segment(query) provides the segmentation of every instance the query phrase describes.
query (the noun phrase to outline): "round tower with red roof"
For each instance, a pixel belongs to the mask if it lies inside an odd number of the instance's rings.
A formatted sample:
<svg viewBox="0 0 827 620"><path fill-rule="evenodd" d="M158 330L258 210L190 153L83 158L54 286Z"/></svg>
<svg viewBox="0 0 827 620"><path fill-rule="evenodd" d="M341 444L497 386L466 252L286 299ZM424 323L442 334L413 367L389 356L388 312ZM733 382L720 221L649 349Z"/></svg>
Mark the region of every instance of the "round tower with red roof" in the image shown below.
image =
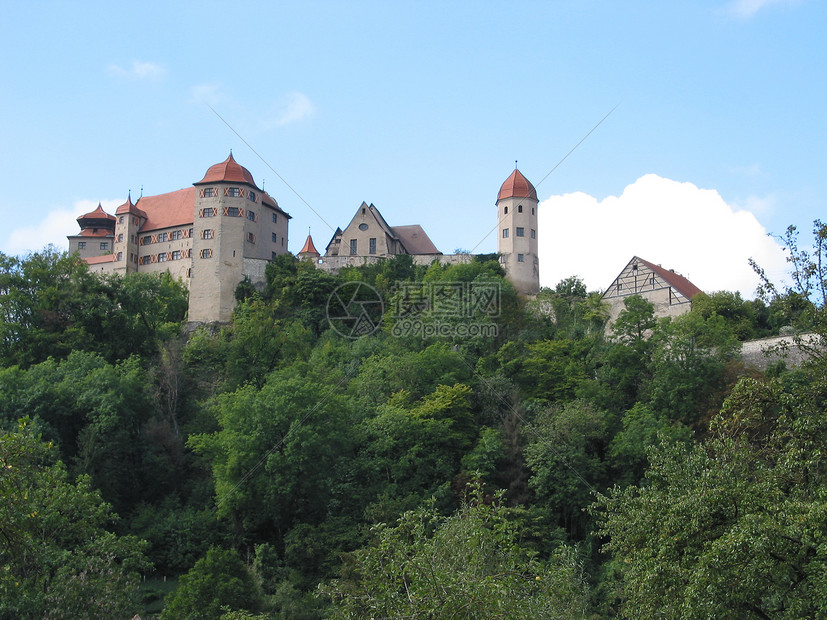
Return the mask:
<svg viewBox="0 0 827 620"><path fill-rule="evenodd" d="M525 295L535 295L539 290L539 261L538 257L537 218L538 199L536 189L516 167L514 171L505 181L500 189L496 203L498 216L498 251L507 276L519 292Z"/></svg>

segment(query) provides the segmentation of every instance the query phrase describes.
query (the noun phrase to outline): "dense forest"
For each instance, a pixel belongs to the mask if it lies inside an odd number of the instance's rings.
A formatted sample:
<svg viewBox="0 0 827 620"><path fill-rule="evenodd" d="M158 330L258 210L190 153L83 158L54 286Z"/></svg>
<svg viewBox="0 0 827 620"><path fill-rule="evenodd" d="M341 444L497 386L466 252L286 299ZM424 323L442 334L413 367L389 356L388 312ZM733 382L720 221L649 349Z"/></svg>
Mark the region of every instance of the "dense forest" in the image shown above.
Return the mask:
<svg viewBox="0 0 827 620"><path fill-rule="evenodd" d="M0 256L0 618L385 618L810 618L827 617L827 366L824 356L827 226L816 221L812 245L802 249L792 226L784 238L791 268L790 287L777 288L764 277L756 301L726 291L695 297L689 314L658 320L650 303L633 295L608 329L606 307L574 276L526 301L510 286L495 255L475 257L469 264L417 266L406 255L331 275L286 254L268 265L266 287L240 283L232 324L193 327L186 324L187 290L167 275L91 275L81 259L50 249L20 257ZM331 303L346 286L376 293L385 303L378 328L356 338L331 324ZM742 340L790 333L811 351L810 363L794 368L776 362L763 371L745 366L739 355ZM439 321L439 335L409 330Z"/></svg>

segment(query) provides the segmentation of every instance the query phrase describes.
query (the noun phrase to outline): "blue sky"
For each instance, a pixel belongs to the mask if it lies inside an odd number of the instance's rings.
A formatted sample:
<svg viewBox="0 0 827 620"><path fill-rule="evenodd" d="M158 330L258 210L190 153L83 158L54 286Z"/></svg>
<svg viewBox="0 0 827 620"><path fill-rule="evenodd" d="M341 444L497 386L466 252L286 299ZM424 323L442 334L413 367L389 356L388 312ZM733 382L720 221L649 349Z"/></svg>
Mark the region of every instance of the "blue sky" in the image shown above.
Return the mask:
<svg viewBox="0 0 827 620"><path fill-rule="evenodd" d="M421 223L440 250L496 251L494 199L516 161L540 194L541 283L552 286L567 275L581 275L592 290L607 286L633 254L678 270L704 290L737 289L750 297L755 283L745 261L750 255L780 274L784 257L766 233L781 233L791 223L808 233L813 220L825 213L827 158L825 4L816 0L722 0L694 2L487 2L128 3L4 2L0 101L2 146L0 251L13 255L64 242L78 228L73 218L100 202L106 207L122 203L130 189L134 197L176 190L199 180L209 166L223 160L230 150L292 217L289 249L298 252L310 226L318 248L324 248L335 227L345 225L363 200L376 205L392 225ZM612 114L548 177L539 182L612 108ZM234 130L227 127L207 106L212 106Z"/></svg>

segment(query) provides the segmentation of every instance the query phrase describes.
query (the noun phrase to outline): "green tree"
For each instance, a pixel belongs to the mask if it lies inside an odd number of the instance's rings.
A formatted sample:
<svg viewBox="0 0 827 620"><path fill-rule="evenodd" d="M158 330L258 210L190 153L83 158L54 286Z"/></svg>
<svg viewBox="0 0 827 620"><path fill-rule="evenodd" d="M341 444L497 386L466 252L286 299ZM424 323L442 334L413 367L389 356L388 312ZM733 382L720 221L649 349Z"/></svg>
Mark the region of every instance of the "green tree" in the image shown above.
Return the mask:
<svg viewBox="0 0 827 620"><path fill-rule="evenodd" d="M198 560L190 570L180 578L177 589L168 598L161 619L211 620L220 618L225 612L242 610L256 612L261 606L261 595L252 576L236 551L213 547L209 549L204 557Z"/></svg>
<svg viewBox="0 0 827 620"><path fill-rule="evenodd" d="M130 617L141 609L138 595L139 571L149 568L143 552L146 543L130 536L119 537L107 530L117 517L92 487L88 477L79 477L76 483L71 483L62 462L55 462L54 446L41 442L24 423L16 432L9 432L0 436L0 538L0 618L81 618Z"/></svg>
<svg viewBox="0 0 827 620"><path fill-rule="evenodd" d="M394 526L380 525L373 530L375 538L371 545L351 554L344 565L342 578L323 588L322 592L332 600L334 618L542 618L585 618L588 610L588 591L573 549L560 547L548 562L540 562L532 551L520 546L518 529L507 519L505 510L499 503L487 504L479 491L452 516L442 518L432 505L405 513Z"/></svg>
<svg viewBox="0 0 827 620"><path fill-rule="evenodd" d="M823 384L813 393L813 384L798 392L787 392L778 381L741 380L711 425L712 436L699 444L664 443L650 451L650 466L640 487L615 488L593 505L601 524L601 534L607 537L606 550L612 553L622 571L623 615L630 618L651 617L707 618L714 617L764 618L827 617L827 547L827 505L824 446L827 439Z"/></svg>

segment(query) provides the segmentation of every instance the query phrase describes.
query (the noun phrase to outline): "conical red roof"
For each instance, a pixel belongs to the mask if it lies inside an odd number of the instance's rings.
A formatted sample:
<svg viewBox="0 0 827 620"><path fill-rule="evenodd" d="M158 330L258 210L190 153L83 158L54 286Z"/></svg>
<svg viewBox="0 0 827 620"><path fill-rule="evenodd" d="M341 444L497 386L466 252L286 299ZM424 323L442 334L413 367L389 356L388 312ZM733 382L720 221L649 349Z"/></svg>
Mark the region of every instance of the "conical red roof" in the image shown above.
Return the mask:
<svg viewBox="0 0 827 620"><path fill-rule="evenodd" d="M507 198L516 197L525 197L537 200L537 193L534 187L518 169L515 169L513 173L505 180L500 189L498 196L497 201Z"/></svg>
<svg viewBox="0 0 827 620"><path fill-rule="evenodd" d="M203 179L194 185L206 183L219 182L230 182L245 183L256 187L253 177L249 171L234 160L231 152L226 160L210 167L207 171Z"/></svg>
<svg viewBox="0 0 827 620"><path fill-rule="evenodd" d="M316 257L320 256L313 243L312 238L309 233L304 245L298 254L299 256L306 255L311 255Z"/></svg>

